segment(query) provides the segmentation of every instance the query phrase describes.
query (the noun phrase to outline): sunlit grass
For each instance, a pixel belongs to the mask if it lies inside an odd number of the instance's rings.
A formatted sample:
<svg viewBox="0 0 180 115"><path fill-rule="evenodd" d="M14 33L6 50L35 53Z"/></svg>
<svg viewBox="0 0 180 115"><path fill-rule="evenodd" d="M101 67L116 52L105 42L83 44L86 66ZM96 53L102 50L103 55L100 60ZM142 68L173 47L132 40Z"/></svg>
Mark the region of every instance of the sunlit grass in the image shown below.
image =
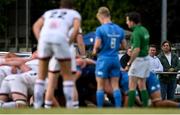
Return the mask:
<svg viewBox="0 0 180 115"><path fill-rule="evenodd" d="M61 108L45 109L37 109L29 108L25 108L23 109L0 109L0 114L180 114L180 108L122 108L118 109L114 108L104 108L100 109L94 108L88 108L70 109Z"/></svg>

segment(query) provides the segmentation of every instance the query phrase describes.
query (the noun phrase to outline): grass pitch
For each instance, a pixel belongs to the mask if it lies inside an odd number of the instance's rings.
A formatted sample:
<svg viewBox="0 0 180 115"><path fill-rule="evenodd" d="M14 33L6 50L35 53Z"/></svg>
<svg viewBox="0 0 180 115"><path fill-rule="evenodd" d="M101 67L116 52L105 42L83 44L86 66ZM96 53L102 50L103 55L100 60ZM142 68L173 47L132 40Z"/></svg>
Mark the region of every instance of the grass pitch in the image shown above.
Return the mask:
<svg viewBox="0 0 180 115"><path fill-rule="evenodd" d="M45 109L35 109L31 108L17 109L0 109L0 114L180 114L180 108L121 108L117 109L113 108L105 108L99 109L95 108L91 108L87 107L89 108L70 109L61 108Z"/></svg>

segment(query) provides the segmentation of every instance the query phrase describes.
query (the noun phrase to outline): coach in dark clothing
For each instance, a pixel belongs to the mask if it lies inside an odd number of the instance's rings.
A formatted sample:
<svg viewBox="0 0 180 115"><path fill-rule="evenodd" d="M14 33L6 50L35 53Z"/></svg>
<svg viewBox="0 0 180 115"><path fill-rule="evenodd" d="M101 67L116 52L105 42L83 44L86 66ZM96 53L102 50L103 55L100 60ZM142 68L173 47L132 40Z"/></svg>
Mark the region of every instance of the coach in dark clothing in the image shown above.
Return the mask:
<svg viewBox="0 0 180 115"><path fill-rule="evenodd" d="M163 71L166 72L178 72L176 71L180 70L180 63L178 57L175 53L171 52L171 43L168 41L164 41L162 44L161 49L162 47L162 51L158 56L159 60L160 58L161 63L163 66ZM166 98L170 100L173 100L174 98L175 91L176 87L177 84L175 83L177 82L176 79L176 74L160 74L159 78L161 87L161 91L162 99L166 99Z"/></svg>
<svg viewBox="0 0 180 115"><path fill-rule="evenodd" d="M127 65L127 63L130 59L131 52L131 48L128 48L127 52L121 57L120 62L123 69L124 67L124 70Z"/></svg>

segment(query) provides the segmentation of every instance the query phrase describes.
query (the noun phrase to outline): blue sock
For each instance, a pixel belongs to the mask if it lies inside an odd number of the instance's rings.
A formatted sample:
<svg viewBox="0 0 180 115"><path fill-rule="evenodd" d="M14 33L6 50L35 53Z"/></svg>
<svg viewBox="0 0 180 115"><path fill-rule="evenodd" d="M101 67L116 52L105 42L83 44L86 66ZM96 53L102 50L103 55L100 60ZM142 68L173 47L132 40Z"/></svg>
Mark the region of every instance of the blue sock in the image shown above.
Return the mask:
<svg viewBox="0 0 180 115"><path fill-rule="evenodd" d="M102 90L97 90L96 93L96 95L97 107L101 108L102 106L103 108L104 98L104 91Z"/></svg>
<svg viewBox="0 0 180 115"><path fill-rule="evenodd" d="M113 91L113 95L115 102L115 107L121 107L122 105L122 96L120 90L121 89L117 89Z"/></svg>

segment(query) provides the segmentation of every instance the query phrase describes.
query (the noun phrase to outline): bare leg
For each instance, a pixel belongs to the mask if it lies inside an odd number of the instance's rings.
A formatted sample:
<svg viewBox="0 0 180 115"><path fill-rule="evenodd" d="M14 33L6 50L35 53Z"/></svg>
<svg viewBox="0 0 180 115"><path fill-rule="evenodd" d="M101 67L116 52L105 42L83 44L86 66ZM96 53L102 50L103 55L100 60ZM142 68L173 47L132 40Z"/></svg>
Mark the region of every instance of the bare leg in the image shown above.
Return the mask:
<svg viewBox="0 0 180 115"><path fill-rule="evenodd" d="M163 100L161 99L161 95L160 91L157 91L155 92L150 95L151 97L152 103L154 107L176 107L176 108L180 106L180 103L175 102L170 100Z"/></svg>
<svg viewBox="0 0 180 115"><path fill-rule="evenodd" d="M55 89L57 85L58 77L59 73L55 73L49 72L48 75L48 85L45 96L45 108L51 108L53 104L54 92Z"/></svg>

